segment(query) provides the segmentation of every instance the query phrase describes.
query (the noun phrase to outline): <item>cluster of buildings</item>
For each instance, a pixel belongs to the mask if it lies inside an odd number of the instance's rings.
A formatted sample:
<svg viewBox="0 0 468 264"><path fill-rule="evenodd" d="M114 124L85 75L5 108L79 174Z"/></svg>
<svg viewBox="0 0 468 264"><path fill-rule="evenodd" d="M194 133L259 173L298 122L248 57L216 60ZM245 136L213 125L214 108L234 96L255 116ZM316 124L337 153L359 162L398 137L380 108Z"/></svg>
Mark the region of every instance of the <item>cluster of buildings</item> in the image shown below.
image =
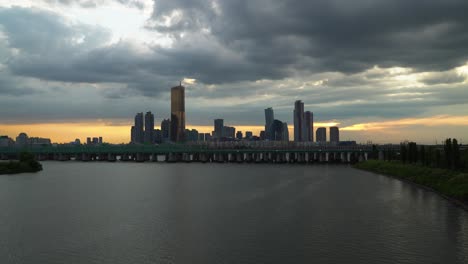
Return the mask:
<svg viewBox="0 0 468 264"><path fill-rule="evenodd" d="M304 104L301 100L297 100L294 105L294 109L293 113L294 119L294 142L314 142L314 126L313 113L309 111L304 111ZM319 127L315 132L315 142L322 144L327 143L327 134L326 127ZM340 142L339 135L339 128L335 126L329 128L329 142L333 144L337 144Z"/></svg>
<svg viewBox="0 0 468 264"><path fill-rule="evenodd" d="M48 138L33 137L29 137L26 133L21 133L16 137L16 141L11 138L7 136L0 136L0 147L27 147L42 146L51 145L51 140Z"/></svg>
<svg viewBox="0 0 468 264"><path fill-rule="evenodd" d="M24 132L18 135L15 140L7 136L0 136L0 147L38 147L45 146L58 145L56 143L52 144L51 139L47 138L34 137L30 137ZM102 137L87 137L86 145L97 146L104 144ZM74 141L64 144L69 145L81 145L80 139L75 139Z"/></svg>
<svg viewBox="0 0 468 264"><path fill-rule="evenodd" d="M170 119L161 120L160 129L154 129L155 121L154 114L148 112L144 115L142 113L137 113L134 120L134 124L131 128L131 144L157 144L167 142L192 142L196 141L200 142L211 141L237 141L242 140L255 141L259 140L270 141L290 141L288 124L275 118L273 108L270 107L265 110L265 128L258 136L253 135L252 131L245 131L245 136L242 131L236 131L235 127L224 125L224 119L214 119L214 130L210 133L201 133L194 129L186 129L185 102L185 87L180 84L171 88L171 112ZM314 131L314 116L312 112L308 111L304 111L304 104L301 100L297 100L294 105L294 142L316 142L319 144L323 144L327 143L327 128L321 127ZM334 145L339 143L339 127L329 127L329 142Z"/></svg>

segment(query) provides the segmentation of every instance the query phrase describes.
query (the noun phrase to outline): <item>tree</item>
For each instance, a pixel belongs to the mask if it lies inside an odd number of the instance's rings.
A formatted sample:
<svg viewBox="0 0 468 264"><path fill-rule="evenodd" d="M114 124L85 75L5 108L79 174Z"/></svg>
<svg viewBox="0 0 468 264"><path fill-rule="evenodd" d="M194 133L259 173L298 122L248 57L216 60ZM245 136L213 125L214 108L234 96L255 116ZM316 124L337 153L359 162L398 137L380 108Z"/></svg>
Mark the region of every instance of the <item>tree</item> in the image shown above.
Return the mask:
<svg viewBox="0 0 468 264"><path fill-rule="evenodd" d="M419 154L420 152L419 158L422 165L426 165L426 151L424 145L421 145L420 148Z"/></svg>
<svg viewBox="0 0 468 264"><path fill-rule="evenodd" d="M452 142L451 138L449 138L445 140L444 148L444 152L445 156L444 155L445 161L445 167L448 168L452 168Z"/></svg>
<svg viewBox="0 0 468 264"><path fill-rule="evenodd" d="M401 154L400 157L402 162L405 163L408 161L408 154L407 145L402 143L401 146L401 152L400 150Z"/></svg>
<svg viewBox="0 0 468 264"><path fill-rule="evenodd" d="M460 150L457 139L453 139L452 142L452 155L453 159L452 164L453 162L452 167L455 169L460 169Z"/></svg>

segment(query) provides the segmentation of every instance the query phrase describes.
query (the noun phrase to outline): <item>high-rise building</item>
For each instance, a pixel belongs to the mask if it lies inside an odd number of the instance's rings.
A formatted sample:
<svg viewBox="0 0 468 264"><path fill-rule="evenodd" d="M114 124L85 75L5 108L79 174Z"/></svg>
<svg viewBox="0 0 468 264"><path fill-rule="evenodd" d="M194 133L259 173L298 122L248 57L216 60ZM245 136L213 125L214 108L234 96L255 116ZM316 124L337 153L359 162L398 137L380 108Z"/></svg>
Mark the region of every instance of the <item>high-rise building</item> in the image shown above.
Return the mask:
<svg viewBox="0 0 468 264"><path fill-rule="evenodd" d="M132 143L137 143L141 144L144 143L144 132L143 127L144 129L144 124L143 113L137 113L135 117L134 131L135 141Z"/></svg>
<svg viewBox="0 0 468 264"><path fill-rule="evenodd" d="M311 111L306 111L304 114L304 122L303 137L303 141L312 142L314 137L313 136L313 113L309 112Z"/></svg>
<svg viewBox="0 0 468 264"><path fill-rule="evenodd" d="M145 115L144 134L144 143L147 144L153 144L154 142L154 116L151 112L147 112Z"/></svg>
<svg viewBox="0 0 468 264"><path fill-rule="evenodd" d="M214 122L214 133L213 135L215 139L221 139L223 136L224 124L224 120L222 119L215 119Z"/></svg>
<svg viewBox="0 0 468 264"><path fill-rule="evenodd" d="M25 133L20 133L16 138L16 145L21 146L27 146L29 143L29 138L27 134Z"/></svg>
<svg viewBox="0 0 468 264"><path fill-rule="evenodd" d="M288 125L285 121L283 124L283 141L289 141L289 132Z"/></svg>
<svg viewBox="0 0 468 264"><path fill-rule="evenodd" d="M199 133L198 137L198 141L203 142L205 141L205 133Z"/></svg>
<svg viewBox="0 0 468 264"><path fill-rule="evenodd" d="M163 121L162 119L161 125L162 141L166 141L170 140L170 135L171 123L170 119L164 119Z"/></svg>
<svg viewBox="0 0 468 264"><path fill-rule="evenodd" d="M154 142L160 144L158 143L162 143L162 131L159 129L155 129L154 132Z"/></svg>
<svg viewBox="0 0 468 264"><path fill-rule="evenodd" d="M339 143L340 139L339 141L339 128L337 127L330 127L329 130L330 141L331 143L335 143L335 144Z"/></svg>
<svg viewBox="0 0 468 264"><path fill-rule="evenodd" d="M272 108L271 107L266 109L265 110L265 138L269 140L272 140L271 131L271 127L273 123L274 119L274 112Z"/></svg>
<svg viewBox="0 0 468 264"><path fill-rule="evenodd" d="M7 136L0 136L0 147L6 147L13 146L14 144L14 143L13 139L12 139Z"/></svg>
<svg viewBox="0 0 468 264"><path fill-rule="evenodd" d="M322 143L326 143L327 139L326 138L326 129L325 127L321 127L316 130L316 138L317 142Z"/></svg>
<svg viewBox="0 0 468 264"><path fill-rule="evenodd" d="M252 131L246 131L245 134L245 138L248 139L252 139L253 138L253 134Z"/></svg>
<svg viewBox="0 0 468 264"><path fill-rule="evenodd" d="M171 88L171 129L170 134L171 132L171 141L176 142L181 142L185 140L185 135L184 137L185 131L185 87L181 85Z"/></svg>
<svg viewBox="0 0 468 264"><path fill-rule="evenodd" d="M196 129L191 129L193 130L187 129L186 128L185 134L186 136L186 140L189 141L193 142L198 141L199 133Z"/></svg>
<svg viewBox="0 0 468 264"><path fill-rule="evenodd" d="M130 142L132 143L136 143L136 137L135 126L132 126L131 129L131 138Z"/></svg>
<svg viewBox="0 0 468 264"><path fill-rule="evenodd" d="M303 132L304 120L304 104L301 100L297 100L296 102L295 100L294 117L294 140L295 142L299 142L304 140Z"/></svg>
<svg viewBox="0 0 468 264"><path fill-rule="evenodd" d="M225 126L223 128L223 135L222 137L234 139L235 137L235 127Z"/></svg>
<svg viewBox="0 0 468 264"><path fill-rule="evenodd" d="M241 139L243 138L243 134L242 131L237 131L236 134L236 139L242 140Z"/></svg>
<svg viewBox="0 0 468 264"><path fill-rule="evenodd" d="M284 129L283 128L283 122L280 121L275 119L272 124L270 130L271 134L270 135L270 140L275 141L282 141L284 140L283 133Z"/></svg>
<svg viewBox="0 0 468 264"><path fill-rule="evenodd" d="M211 141L212 139L212 135L209 133L205 133L205 137L204 135L205 141Z"/></svg>

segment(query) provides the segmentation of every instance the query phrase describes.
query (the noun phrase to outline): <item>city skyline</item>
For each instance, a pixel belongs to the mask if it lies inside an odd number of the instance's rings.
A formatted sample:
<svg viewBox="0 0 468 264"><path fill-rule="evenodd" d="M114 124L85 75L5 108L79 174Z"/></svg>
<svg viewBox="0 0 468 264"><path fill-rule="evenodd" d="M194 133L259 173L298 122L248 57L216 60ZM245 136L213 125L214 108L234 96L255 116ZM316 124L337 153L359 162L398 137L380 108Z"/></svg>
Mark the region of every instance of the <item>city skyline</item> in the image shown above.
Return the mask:
<svg viewBox="0 0 468 264"><path fill-rule="evenodd" d="M134 113L152 111L157 129L163 118L170 118L170 94L166 90L181 81L185 88L187 120L186 127L209 133L214 118L222 118L237 130L259 132L264 124L264 108L273 107L275 118L289 124L290 139L294 139L291 103L297 100L304 101L304 109L313 112L315 128L331 122L340 127L340 139L355 139L359 142L396 143L407 140L431 144L453 136L465 143L468 139L468 47L465 40L468 23L460 11L468 8L466 1L424 1L417 8L407 1L396 1L390 6L384 2L350 4L339 0L329 4L320 0L303 2L299 5L294 1L271 3L266 7L254 0L246 11L244 1L232 2L220 0L213 6L206 0L197 1L191 5L183 1L160 5L151 0L117 1L39 1L26 0L12 1L0 0L0 134L14 137L22 132L63 142L103 133L109 141L115 143L128 142L128 128ZM259 27L245 27L252 23Z"/></svg>

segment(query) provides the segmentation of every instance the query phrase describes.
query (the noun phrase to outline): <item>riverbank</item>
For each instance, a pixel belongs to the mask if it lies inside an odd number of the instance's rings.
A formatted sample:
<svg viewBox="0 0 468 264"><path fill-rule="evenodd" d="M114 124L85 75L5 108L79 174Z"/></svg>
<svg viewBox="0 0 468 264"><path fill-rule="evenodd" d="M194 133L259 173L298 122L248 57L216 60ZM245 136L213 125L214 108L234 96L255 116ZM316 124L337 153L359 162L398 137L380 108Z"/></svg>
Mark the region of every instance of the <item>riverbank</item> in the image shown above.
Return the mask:
<svg viewBox="0 0 468 264"><path fill-rule="evenodd" d="M367 161L358 163L354 165L355 168L382 174L400 179L420 186L438 193L448 199L468 210L468 173L456 171L432 168L415 165L405 164L398 161L387 161L369 160Z"/></svg>

